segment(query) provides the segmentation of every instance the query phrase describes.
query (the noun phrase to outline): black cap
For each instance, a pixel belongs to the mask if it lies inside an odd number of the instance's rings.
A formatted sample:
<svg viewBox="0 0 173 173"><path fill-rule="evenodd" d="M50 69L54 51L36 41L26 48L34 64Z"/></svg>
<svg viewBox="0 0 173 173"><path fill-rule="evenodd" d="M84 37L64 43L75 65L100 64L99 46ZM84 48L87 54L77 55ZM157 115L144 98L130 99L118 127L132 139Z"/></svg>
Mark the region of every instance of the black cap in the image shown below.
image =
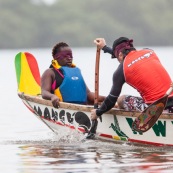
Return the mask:
<svg viewBox="0 0 173 173"><path fill-rule="evenodd" d="M119 45L120 43L125 42L130 40L126 37L121 37L117 39L113 42L112 49L112 51L115 52L114 51L115 47ZM112 57L112 58L116 58L118 57L115 57L114 53L113 54Z"/></svg>

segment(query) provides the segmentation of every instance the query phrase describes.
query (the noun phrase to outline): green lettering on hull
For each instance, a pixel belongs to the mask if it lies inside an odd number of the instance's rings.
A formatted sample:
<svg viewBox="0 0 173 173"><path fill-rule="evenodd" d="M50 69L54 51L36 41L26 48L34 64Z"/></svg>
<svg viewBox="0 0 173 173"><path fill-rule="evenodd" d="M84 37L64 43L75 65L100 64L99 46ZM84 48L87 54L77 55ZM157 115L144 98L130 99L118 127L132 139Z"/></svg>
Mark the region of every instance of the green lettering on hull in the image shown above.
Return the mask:
<svg viewBox="0 0 173 173"><path fill-rule="evenodd" d="M161 136L161 134L164 138L166 135L166 121L163 122L163 123L159 120L158 119L157 124L156 122L152 128L156 135L157 136Z"/></svg>
<svg viewBox="0 0 173 173"><path fill-rule="evenodd" d="M158 120L154 125L152 128L154 132L156 135L157 136L161 136L166 137L166 121L163 121L163 124L162 121ZM126 118L127 121L131 129L132 129L132 127L133 119L131 118ZM138 132L132 130L134 134L137 134ZM138 133L141 135L142 135L142 133ZM172 123L173 125L173 120Z"/></svg>

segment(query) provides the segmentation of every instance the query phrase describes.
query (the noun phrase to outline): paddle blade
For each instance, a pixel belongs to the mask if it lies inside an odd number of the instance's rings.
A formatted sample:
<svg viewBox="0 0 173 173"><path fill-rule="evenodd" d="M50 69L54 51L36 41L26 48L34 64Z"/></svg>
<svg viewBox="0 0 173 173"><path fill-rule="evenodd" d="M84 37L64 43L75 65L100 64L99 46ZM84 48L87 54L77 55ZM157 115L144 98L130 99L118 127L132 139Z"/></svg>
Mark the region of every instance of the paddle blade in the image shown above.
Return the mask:
<svg viewBox="0 0 173 173"><path fill-rule="evenodd" d="M165 96L155 102L145 109L135 120L132 125L132 129L139 132L145 132L149 130L155 123L158 119L159 117L162 113L164 109L167 102L168 96L169 95L165 95Z"/></svg>
<svg viewBox="0 0 173 173"><path fill-rule="evenodd" d="M41 93L40 82L40 74L37 62L34 56L31 54L27 52L19 52L15 57L15 67L17 80L18 88L18 92L23 92L26 94L33 95L37 95Z"/></svg>

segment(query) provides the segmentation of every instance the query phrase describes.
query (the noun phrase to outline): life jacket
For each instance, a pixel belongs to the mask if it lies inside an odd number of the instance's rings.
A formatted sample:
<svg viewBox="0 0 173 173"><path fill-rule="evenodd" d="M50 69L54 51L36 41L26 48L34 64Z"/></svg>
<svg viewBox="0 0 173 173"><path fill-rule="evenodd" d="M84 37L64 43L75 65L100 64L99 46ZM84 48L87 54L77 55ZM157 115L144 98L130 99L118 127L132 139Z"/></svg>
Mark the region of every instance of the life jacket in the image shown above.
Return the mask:
<svg viewBox="0 0 173 173"><path fill-rule="evenodd" d="M72 67L62 66L59 65L56 60L53 60L52 63L53 68L55 69L56 73L59 73L59 75L56 75L55 73L55 80L53 84L52 85L52 90L53 90L55 95L57 95L60 100L60 101L72 103L85 104L87 103L87 90L86 85L82 76L80 69L78 68L73 64L72 63ZM58 87L57 88L56 81L56 76L60 77L58 76L60 75L64 78L60 86Z"/></svg>
<svg viewBox="0 0 173 173"><path fill-rule="evenodd" d="M152 103L165 95L166 91L170 88L171 80L170 76L160 62L157 56L154 52L153 50L145 49L144 50L136 51L131 51L125 58L123 66L125 79L126 82L133 87L138 91L145 101L147 103ZM173 92L172 94L168 97L173 97Z"/></svg>

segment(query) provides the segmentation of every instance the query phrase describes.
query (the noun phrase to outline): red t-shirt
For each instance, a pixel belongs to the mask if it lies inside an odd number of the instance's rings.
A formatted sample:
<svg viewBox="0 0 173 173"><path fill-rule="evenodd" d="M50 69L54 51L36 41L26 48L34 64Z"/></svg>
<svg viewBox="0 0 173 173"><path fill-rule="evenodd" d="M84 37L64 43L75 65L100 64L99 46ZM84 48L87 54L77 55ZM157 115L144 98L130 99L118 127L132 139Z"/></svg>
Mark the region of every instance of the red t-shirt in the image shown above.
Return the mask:
<svg viewBox="0 0 173 173"><path fill-rule="evenodd" d="M166 91L170 88L171 80L170 76L160 62L157 56L154 52L153 50L145 49L146 50L135 51L131 51L126 57L124 61L124 71L125 81L139 92L147 104L148 103L152 103L160 98L165 95ZM173 96L173 92L172 94L169 96Z"/></svg>

